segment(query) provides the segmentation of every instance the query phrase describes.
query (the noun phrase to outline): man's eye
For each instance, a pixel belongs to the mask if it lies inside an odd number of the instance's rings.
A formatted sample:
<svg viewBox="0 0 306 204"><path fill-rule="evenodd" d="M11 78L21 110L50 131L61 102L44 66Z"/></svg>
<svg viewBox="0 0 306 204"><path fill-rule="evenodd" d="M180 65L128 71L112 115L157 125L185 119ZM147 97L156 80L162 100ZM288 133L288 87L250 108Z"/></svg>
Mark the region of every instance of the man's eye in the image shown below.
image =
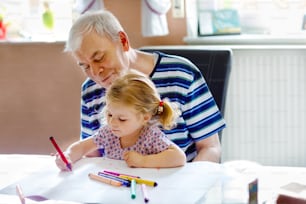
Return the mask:
<svg viewBox="0 0 306 204"><path fill-rule="evenodd" d="M89 70L90 67L88 66L86 66L81 68L85 71Z"/></svg>
<svg viewBox="0 0 306 204"><path fill-rule="evenodd" d="M101 62L102 61L104 56L99 56L101 57L96 57L94 60L94 62Z"/></svg>
<svg viewBox="0 0 306 204"><path fill-rule="evenodd" d="M79 64L79 66L80 66L82 70L86 71L90 68L89 65L83 64Z"/></svg>

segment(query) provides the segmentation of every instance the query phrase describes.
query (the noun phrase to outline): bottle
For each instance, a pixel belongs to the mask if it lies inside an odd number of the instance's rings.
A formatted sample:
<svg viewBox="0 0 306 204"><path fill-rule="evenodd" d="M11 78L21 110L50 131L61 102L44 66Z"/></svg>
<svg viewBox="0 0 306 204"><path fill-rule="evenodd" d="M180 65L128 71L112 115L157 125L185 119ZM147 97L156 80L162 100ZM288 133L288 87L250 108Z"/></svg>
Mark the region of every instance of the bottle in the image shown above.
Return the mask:
<svg viewBox="0 0 306 204"><path fill-rule="evenodd" d="M6 39L6 24L5 26L4 21L2 17L0 15L0 40Z"/></svg>
<svg viewBox="0 0 306 204"><path fill-rule="evenodd" d="M51 10L48 2L46 1L43 2L44 9L44 13L43 11L42 18L43 24L47 29L52 30L54 26L54 16L52 10Z"/></svg>

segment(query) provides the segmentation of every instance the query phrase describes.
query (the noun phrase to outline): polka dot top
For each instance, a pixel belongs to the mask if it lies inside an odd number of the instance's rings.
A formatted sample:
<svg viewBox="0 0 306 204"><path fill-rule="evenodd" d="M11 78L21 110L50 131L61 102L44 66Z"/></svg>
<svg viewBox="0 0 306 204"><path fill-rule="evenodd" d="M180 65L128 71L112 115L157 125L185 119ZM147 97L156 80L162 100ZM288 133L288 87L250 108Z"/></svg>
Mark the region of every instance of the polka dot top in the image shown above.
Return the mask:
<svg viewBox="0 0 306 204"><path fill-rule="evenodd" d="M100 149L104 149L104 156L112 159L123 160L123 153L126 151L135 151L143 155L156 154L161 152L167 149L172 143L162 131L156 126L147 126L141 131L140 136L137 142L133 145L125 148L121 148L120 138L113 134L109 126L105 126L100 128L98 132L92 137L94 141Z"/></svg>

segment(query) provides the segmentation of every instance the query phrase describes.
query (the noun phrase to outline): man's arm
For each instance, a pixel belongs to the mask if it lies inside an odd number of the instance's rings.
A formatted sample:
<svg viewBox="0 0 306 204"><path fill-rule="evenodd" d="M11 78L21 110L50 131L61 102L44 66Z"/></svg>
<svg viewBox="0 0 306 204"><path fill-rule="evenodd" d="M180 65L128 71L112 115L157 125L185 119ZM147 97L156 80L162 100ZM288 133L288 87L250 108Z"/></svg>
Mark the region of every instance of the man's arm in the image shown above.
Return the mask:
<svg viewBox="0 0 306 204"><path fill-rule="evenodd" d="M193 163L195 161L210 161L219 163L221 158L221 147L219 139L217 132L216 134L209 137L200 141L196 142L197 156L193 159Z"/></svg>

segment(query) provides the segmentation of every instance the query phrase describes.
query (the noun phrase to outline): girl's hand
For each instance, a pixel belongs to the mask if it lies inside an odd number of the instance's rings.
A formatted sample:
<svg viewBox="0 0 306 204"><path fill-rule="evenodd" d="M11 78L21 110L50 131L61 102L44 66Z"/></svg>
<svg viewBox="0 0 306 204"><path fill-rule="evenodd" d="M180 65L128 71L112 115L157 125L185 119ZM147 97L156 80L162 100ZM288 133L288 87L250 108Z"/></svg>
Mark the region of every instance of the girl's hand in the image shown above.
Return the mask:
<svg viewBox="0 0 306 204"><path fill-rule="evenodd" d="M64 162L61 158L59 154L57 153L54 154L53 152L51 155L56 157L55 160L55 162L58 167L61 171L70 171ZM72 163L70 157L66 154L64 153L65 156L67 160L71 165Z"/></svg>
<svg viewBox="0 0 306 204"><path fill-rule="evenodd" d="M134 151L128 151L123 153L123 157L129 167L142 167L144 160L144 156Z"/></svg>

